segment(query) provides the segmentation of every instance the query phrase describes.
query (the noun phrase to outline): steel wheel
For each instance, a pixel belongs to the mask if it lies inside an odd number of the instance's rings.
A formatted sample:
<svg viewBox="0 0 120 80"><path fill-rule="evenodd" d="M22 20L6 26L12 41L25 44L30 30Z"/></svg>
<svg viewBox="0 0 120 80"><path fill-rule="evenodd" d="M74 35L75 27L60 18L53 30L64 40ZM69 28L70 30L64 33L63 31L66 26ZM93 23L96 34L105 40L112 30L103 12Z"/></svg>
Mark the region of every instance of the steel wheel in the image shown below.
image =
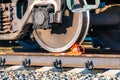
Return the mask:
<svg viewBox="0 0 120 80"><path fill-rule="evenodd" d="M89 18L89 12L81 13L82 12L78 13L73 13L67 9L66 9L64 13L63 19L63 23L60 25L59 25L52 29L42 30L44 29L35 29L33 33L36 40L41 46L42 47L47 50L51 52L62 52L68 49L77 41L81 43L83 40L87 31L89 22L88 20ZM86 28L83 28L84 27Z"/></svg>

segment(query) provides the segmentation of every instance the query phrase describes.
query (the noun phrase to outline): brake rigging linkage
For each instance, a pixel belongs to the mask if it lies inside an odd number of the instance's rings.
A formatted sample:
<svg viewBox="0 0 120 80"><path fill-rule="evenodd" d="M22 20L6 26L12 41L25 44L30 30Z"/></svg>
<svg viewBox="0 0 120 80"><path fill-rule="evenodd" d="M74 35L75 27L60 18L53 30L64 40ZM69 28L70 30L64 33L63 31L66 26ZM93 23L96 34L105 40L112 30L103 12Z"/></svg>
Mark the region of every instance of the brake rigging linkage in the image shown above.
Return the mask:
<svg viewBox="0 0 120 80"><path fill-rule="evenodd" d="M73 12L81 12L90 10L98 8L100 3L100 0L95 0L95 4L91 5L88 4L86 0L82 0L85 2L85 5L83 5L83 8L76 8L74 7L78 5L79 4L74 4L74 0L66 0L68 8ZM81 5L80 3L79 5Z"/></svg>

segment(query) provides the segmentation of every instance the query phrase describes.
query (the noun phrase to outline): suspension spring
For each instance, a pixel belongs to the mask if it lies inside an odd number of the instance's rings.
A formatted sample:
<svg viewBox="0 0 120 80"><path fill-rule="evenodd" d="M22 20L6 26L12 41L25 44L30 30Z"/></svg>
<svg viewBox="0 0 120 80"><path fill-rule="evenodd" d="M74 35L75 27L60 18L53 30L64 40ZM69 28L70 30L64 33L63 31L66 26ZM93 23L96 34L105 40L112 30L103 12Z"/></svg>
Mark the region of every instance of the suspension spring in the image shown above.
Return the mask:
<svg viewBox="0 0 120 80"><path fill-rule="evenodd" d="M11 7L10 9L10 4L0 4L0 33L9 33L10 32L12 20L11 19L11 13L10 15L11 11L10 13L11 9L10 11Z"/></svg>

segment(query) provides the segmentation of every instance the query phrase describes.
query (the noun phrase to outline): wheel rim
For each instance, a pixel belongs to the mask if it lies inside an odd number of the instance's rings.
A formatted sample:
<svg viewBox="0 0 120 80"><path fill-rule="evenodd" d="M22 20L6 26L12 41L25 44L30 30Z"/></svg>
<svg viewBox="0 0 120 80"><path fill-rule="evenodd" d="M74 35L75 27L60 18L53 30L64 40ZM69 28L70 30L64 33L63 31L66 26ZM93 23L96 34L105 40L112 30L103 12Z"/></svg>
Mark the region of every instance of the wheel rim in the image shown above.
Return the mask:
<svg viewBox="0 0 120 80"><path fill-rule="evenodd" d="M33 33L36 40L41 46L42 47L47 50L51 52L62 52L68 49L77 41L81 43L83 41L83 37L84 38L86 33L83 35L83 32L81 33L82 29L85 29L83 28L81 27L83 27L83 23L85 23L84 26L86 26L86 29L88 28L88 13L87 16L86 17L82 17L87 14L80 13L82 12L78 13L73 13L68 10L65 10L65 14L63 18L64 18L63 21L62 25L59 26L53 29L49 29L45 30L41 29L35 29ZM87 20L83 20L83 18L86 18ZM85 12L87 13L89 12ZM85 30L83 30L85 31L87 30ZM82 36L79 35L81 35L82 34Z"/></svg>

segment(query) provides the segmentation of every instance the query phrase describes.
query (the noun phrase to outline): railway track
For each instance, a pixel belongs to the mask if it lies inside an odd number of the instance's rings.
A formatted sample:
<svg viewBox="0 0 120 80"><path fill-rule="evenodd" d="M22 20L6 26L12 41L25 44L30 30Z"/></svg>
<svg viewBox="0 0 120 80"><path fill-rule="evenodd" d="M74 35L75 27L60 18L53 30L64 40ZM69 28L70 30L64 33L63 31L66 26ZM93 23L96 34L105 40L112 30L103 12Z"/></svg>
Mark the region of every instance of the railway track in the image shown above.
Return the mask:
<svg viewBox="0 0 120 80"><path fill-rule="evenodd" d="M95 68L115 68L119 69L120 67L120 56L119 52L115 52L108 50L89 49L87 49L85 54L79 55L57 55L53 53L51 53L41 50L32 50L19 48L9 49L5 48L7 49L2 49L0 50L0 54L1 64L10 65L19 65L24 63L22 62L29 62L24 65L26 65L30 64L32 66L51 66L54 61L55 63L55 60L60 60L62 62L62 66L65 67L85 67L87 63L91 68L91 66Z"/></svg>
<svg viewBox="0 0 120 80"><path fill-rule="evenodd" d="M106 80L113 79L119 80L120 78L120 56L119 52L108 50L93 49L89 43L87 46L85 44L86 49L86 53L81 55L56 55L56 53L51 53L47 52L42 49L36 50L27 49L23 49L21 46L11 47L0 47L0 74L0 79L9 79L13 80L13 78L18 79L26 79L24 80L33 79L51 79L55 78L55 80L58 79L65 79L69 80L74 79L72 80L81 79L86 79L97 80L102 79ZM58 63L57 67L53 64L57 62L56 61L57 59ZM2 75L4 74L5 76ZM60 60L60 64L59 62ZM12 76L11 74L12 72Z"/></svg>

